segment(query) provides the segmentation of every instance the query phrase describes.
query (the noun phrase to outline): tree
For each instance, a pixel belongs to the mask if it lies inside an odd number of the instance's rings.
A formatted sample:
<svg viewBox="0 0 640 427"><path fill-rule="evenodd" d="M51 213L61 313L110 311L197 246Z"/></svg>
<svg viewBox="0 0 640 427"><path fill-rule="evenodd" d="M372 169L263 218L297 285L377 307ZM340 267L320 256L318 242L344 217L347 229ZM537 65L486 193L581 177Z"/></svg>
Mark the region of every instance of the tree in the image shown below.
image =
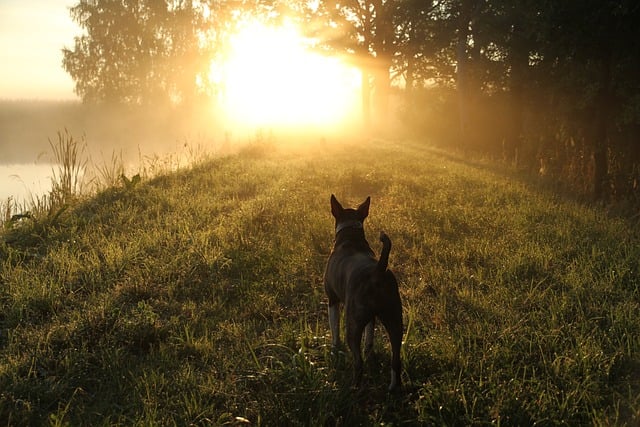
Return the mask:
<svg viewBox="0 0 640 427"><path fill-rule="evenodd" d="M452 63L445 53L451 44L451 35L455 30L449 18L449 11L445 2L428 3L421 0L405 0L398 6L398 27L396 31L399 35L394 63L395 72L405 80L405 101L407 105L411 105L414 90L424 86L425 82L438 83L446 86L452 78Z"/></svg>
<svg viewBox="0 0 640 427"><path fill-rule="evenodd" d="M198 91L197 82L207 70L211 43L202 43L208 36L207 19L208 7L200 2L192 1L148 0L82 0L70 9L71 16L86 33L75 37L73 49L63 48L63 67L74 80L76 93L86 102L110 102L135 104L180 102L191 99Z"/></svg>
<svg viewBox="0 0 640 427"><path fill-rule="evenodd" d="M549 79L544 81L543 86L556 100L553 114L563 117L563 124L579 136L585 152L590 153L590 174L592 194L595 199L605 199L610 191L621 191L612 180L610 167L621 158L635 159L627 167L629 174L638 168L637 150L632 142L624 143L621 136L631 131L630 142L637 138L640 116L637 110L640 84L639 64L640 50L640 35L637 23L640 18L640 7L635 1L592 1L550 2L546 2L541 10L542 18L540 22L537 47L542 59L541 66ZM620 139L616 144L614 138Z"/></svg>
<svg viewBox="0 0 640 427"><path fill-rule="evenodd" d="M408 61L409 55L400 56L410 44L408 40L413 36L417 37L420 20L426 19L428 12L434 9L431 1L403 0L350 0L338 2L334 0L318 1L318 7L313 11L315 32L320 34L328 47L335 52L348 55L352 63L360 68L362 75L362 103L365 122L370 123L372 109L379 120L388 117L388 104L392 77L406 71L406 67L414 65L415 61ZM419 52L413 52L414 58Z"/></svg>
<svg viewBox="0 0 640 427"><path fill-rule="evenodd" d="M470 60L468 51L471 47L475 46L477 42L473 42L472 30L476 28L472 23L479 7L480 3L476 0L461 0L459 5L458 16L458 22L456 42L456 81L457 85L460 122L460 126L459 130L461 143L465 145L470 137L469 127L470 125L470 107L473 102L473 89L471 81L471 74L468 68Z"/></svg>
<svg viewBox="0 0 640 427"><path fill-rule="evenodd" d="M494 81L502 81L500 90L505 92L505 106L507 122L504 127L503 148L503 157L517 165L520 161L522 147L524 136L524 118L527 105L527 82L531 80L529 61L534 46L535 30L540 27L538 20L540 15L539 2L535 0L492 0L482 21L486 32L491 35L487 38L493 47L492 54L501 66L497 73L502 78L494 78Z"/></svg>

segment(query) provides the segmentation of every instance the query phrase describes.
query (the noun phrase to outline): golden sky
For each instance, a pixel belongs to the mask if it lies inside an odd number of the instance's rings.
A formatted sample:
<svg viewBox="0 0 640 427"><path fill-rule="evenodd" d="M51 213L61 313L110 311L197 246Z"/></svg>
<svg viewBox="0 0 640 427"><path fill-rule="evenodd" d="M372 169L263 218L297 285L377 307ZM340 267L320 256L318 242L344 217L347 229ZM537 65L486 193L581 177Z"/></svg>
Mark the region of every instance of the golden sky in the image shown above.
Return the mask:
<svg viewBox="0 0 640 427"><path fill-rule="evenodd" d="M77 2L73 0L0 0L0 99L75 99L72 80L62 67L62 47L72 47L74 36L80 34L80 30L70 17L68 8Z"/></svg>
<svg viewBox="0 0 640 427"><path fill-rule="evenodd" d="M335 58L324 57L307 49L307 42L292 25L284 25L279 28L267 27L257 21L248 20L240 33L235 36L230 62L221 67L217 74L212 70L212 78L219 79L226 89L221 104L232 121L257 126L270 125L304 126L314 124L325 125L343 120L356 111L359 98L360 76L358 71ZM73 81L62 67L62 48L73 48L74 37L83 32L71 19L68 9L79 0L0 0L0 99L36 99L40 100L77 99L73 91Z"/></svg>

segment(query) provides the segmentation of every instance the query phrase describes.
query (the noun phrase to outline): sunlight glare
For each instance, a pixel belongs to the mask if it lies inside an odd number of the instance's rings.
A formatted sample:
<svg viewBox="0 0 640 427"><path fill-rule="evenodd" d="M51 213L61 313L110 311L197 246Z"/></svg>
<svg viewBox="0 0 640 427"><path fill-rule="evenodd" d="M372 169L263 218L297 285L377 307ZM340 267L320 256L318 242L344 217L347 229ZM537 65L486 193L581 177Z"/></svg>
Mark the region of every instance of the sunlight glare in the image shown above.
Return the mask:
<svg viewBox="0 0 640 427"><path fill-rule="evenodd" d="M221 102L230 120L249 126L285 126L292 127L310 125L335 125L349 118L357 109L359 94L360 78L357 69L346 65L336 58L332 58L313 52L308 48L309 40L304 39L293 26L269 27L257 22L248 22L239 33L232 37L226 62L217 70L212 67L212 77L222 84Z"/></svg>

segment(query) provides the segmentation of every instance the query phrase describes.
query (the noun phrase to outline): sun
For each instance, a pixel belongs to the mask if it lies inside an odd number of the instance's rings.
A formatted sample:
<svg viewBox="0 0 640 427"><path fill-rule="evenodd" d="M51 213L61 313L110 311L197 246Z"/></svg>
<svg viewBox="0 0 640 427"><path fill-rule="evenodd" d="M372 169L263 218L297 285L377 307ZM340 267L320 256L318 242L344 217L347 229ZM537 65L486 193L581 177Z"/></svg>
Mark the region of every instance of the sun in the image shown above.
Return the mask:
<svg viewBox="0 0 640 427"><path fill-rule="evenodd" d="M339 124L353 117L358 109L360 85L360 75L356 68L347 65L338 59L312 51L313 41L303 37L293 25L271 27L253 20L244 24L239 32L231 38L225 61L221 65L213 64L212 73L222 88L219 100L229 120L245 126L264 127L302 127L312 125L326 126Z"/></svg>

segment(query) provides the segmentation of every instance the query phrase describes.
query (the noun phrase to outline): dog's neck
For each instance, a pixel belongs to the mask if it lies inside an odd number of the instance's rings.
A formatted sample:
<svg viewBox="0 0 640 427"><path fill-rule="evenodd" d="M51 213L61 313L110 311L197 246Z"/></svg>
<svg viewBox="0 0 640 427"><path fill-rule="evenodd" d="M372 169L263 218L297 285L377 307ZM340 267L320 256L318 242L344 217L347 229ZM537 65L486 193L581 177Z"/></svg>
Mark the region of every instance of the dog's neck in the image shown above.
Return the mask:
<svg viewBox="0 0 640 427"><path fill-rule="evenodd" d="M347 245L347 246L357 250L373 253L364 236L364 226L362 225L362 221L354 220L340 222L336 227L336 247Z"/></svg>
<svg viewBox="0 0 640 427"><path fill-rule="evenodd" d="M336 226L335 243L335 247L351 248L351 250L367 253L373 256L373 252L368 243L365 237L363 222L356 220L350 220L338 223Z"/></svg>
<svg viewBox="0 0 640 427"><path fill-rule="evenodd" d="M335 229L336 236L342 231L346 229L356 229L363 230L363 224L361 221L355 220L348 220L350 221L345 221L340 223L336 225L336 231Z"/></svg>

